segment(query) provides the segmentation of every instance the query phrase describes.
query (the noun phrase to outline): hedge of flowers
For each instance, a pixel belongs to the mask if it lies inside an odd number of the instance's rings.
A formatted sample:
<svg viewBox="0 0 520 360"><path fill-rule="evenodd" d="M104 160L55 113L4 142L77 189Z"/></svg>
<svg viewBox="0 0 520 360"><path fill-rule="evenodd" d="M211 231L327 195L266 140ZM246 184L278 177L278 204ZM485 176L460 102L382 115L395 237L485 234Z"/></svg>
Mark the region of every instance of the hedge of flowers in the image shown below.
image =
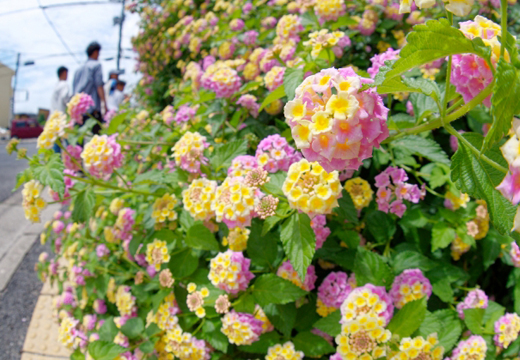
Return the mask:
<svg viewBox="0 0 520 360"><path fill-rule="evenodd" d="M445 2L376 0L348 2L340 0L178 1L142 1L130 2L128 9L142 14L141 32L134 42L143 76L135 95L139 104L109 115L99 135L91 133L96 121L84 115L92 100L85 94L75 95L64 114L53 113L38 141L39 153L30 158L15 140L7 148L29 162L30 167L18 176L26 218L36 223L47 204L44 187L62 207L46 225L40 241L50 244L55 255L42 254L36 267L42 280L48 280L60 290L54 310L60 322L59 340L72 351L71 359L300 359L307 358L354 359L517 359L520 349L520 250L518 246L520 187L520 121L513 118L520 110L520 62L514 34L516 6L505 1L450 0ZM62 153L51 151L56 143Z"/></svg>

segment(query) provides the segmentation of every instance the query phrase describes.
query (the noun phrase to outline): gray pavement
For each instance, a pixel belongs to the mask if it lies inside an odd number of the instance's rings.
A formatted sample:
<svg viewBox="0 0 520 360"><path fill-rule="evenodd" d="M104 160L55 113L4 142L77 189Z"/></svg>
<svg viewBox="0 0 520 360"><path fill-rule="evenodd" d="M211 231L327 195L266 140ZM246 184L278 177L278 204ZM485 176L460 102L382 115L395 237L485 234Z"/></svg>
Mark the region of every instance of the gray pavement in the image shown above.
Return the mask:
<svg viewBox="0 0 520 360"><path fill-rule="evenodd" d="M26 333L39 295L43 285L34 270L34 266L38 259L39 254L44 251L51 253L48 245L42 246L39 241L35 241L38 236L33 234L32 242L32 246L19 265L4 291L0 293L0 360L20 360L22 349Z"/></svg>
<svg viewBox="0 0 520 360"><path fill-rule="evenodd" d="M16 160L16 154L8 155L5 147L9 141L4 140L0 140L0 203L12 195L12 190L16 183L16 175L28 167L27 160ZM19 147L27 148L28 150L27 154L30 156L34 155L37 151L36 146L36 139L22 139Z"/></svg>

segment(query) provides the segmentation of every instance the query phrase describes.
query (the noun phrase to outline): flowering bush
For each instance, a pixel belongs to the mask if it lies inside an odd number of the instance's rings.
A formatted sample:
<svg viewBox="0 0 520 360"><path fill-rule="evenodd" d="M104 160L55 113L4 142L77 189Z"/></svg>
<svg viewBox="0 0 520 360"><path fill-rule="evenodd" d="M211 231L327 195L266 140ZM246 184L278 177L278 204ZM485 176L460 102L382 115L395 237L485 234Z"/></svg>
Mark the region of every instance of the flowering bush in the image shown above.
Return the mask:
<svg viewBox="0 0 520 360"><path fill-rule="evenodd" d="M53 113L38 141L38 153L30 158L15 140L6 149L29 161L30 167L19 175L26 219L37 223L47 203L46 186L53 201L67 205L46 224L40 240L50 244L56 256L42 254L36 267L42 280L48 280L60 290L55 307L60 324L59 341L73 352L72 359L335 359L509 359L520 353L520 249L517 244L520 228L520 177L518 102L520 95L519 59L514 32L519 10L503 1L450 0L443 4L425 0L313 1L132 1L127 8L142 15L141 31L134 41L143 77L135 93L137 106L123 109L94 136L95 119L89 119L78 129L91 102L82 94L72 99L67 114ZM62 155L53 152L54 144L61 148Z"/></svg>

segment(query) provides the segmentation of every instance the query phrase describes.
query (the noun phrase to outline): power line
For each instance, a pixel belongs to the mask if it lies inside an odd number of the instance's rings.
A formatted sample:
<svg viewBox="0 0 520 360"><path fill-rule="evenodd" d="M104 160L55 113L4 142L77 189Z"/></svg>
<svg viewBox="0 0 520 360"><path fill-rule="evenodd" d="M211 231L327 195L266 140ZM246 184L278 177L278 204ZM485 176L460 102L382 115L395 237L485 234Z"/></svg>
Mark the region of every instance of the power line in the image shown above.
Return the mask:
<svg viewBox="0 0 520 360"><path fill-rule="evenodd" d="M80 64L80 62L75 55L68 46L55 26L48 16L45 9L41 6L40 0L37 0L37 1L39 5L42 10L42 12L46 19L48 23L54 31L57 36L70 55L74 58L77 63Z"/></svg>
<svg viewBox="0 0 520 360"><path fill-rule="evenodd" d="M99 4L118 4L119 2L118 1L110 0L108 0L103 1L98 1L82 2L62 3L60 4L42 5L40 3L38 7L32 7L23 9L19 9L0 13L0 16L10 15L12 14L29 11L39 9L45 10L46 9L59 7L70 6L96 5Z"/></svg>

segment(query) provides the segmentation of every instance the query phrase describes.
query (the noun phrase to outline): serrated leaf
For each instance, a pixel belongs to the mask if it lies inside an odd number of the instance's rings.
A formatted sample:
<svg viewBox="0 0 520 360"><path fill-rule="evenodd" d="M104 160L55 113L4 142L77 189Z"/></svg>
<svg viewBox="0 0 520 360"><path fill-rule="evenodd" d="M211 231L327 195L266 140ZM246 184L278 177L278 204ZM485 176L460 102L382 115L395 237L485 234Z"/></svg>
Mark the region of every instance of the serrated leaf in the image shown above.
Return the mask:
<svg viewBox="0 0 520 360"><path fill-rule="evenodd" d="M85 189L85 190L79 193L73 200L74 206L72 213L72 220L79 223L83 223L89 220L92 215L95 202L95 196L93 191L89 189Z"/></svg>
<svg viewBox="0 0 520 360"><path fill-rule="evenodd" d="M220 247L218 242L216 241L215 237L212 233L201 221L197 221L191 226L187 232L185 239L186 245L187 245L195 249L208 250L219 251Z"/></svg>
<svg viewBox="0 0 520 360"><path fill-rule="evenodd" d="M153 352L155 347L153 342L149 341L146 341L140 345L139 344L139 348L143 353L148 354L152 353Z"/></svg>
<svg viewBox="0 0 520 360"><path fill-rule="evenodd" d="M262 103L259 109L259 111L260 111L273 102L286 96L285 91L284 85L281 85L267 96Z"/></svg>
<svg viewBox="0 0 520 360"><path fill-rule="evenodd" d="M327 316L317 321L314 325L314 327L330 335L335 337L341 333L341 326L340 322L341 318L341 313L339 309L338 309Z"/></svg>
<svg viewBox="0 0 520 360"><path fill-rule="evenodd" d="M496 230L503 234L508 234L513 226L513 222L516 211L516 207L501 194L495 187L500 184L505 174L493 167L477 156L461 141L458 150L452 158L451 175L452 180L462 192L466 193L470 196L478 199L482 199L486 201L491 220ZM484 153L488 158L507 169L507 165L498 148L494 147ZM483 139L481 135L473 133L466 133L461 135L471 144L479 150L482 146Z"/></svg>
<svg viewBox="0 0 520 360"><path fill-rule="evenodd" d="M41 182L42 184L50 187L51 189L59 194L61 199L63 197L65 189L64 181L64 177L63 173L64 167L59 154L52 154L48 160L43 164L39 164L32 167L32 171L34 178Z"/></svg>
<svg viewBox="0 0 520 360"><path fill-rule="evenodd" d="M145 329L143 320L142 319L138 317L134 317L127 320L125 324L121 327L121 332L130 339L133 339L139 336L144 330Z"/></svg>
<svg viewBox="0 0 520 360"><path fill-rule="evenodd" d="M412 301L405 304L393 317L387 327L387 329L391 331L392 334L396 334L402 337L409 337L419 328L426 314L426 298Z"/></svg>
<svg viewBox="0 0 520 360"><path fill-rule="evenodd" d="M190 248L186 248L178 253L171 256L168 266L174 278L183 278L188 276L192 274L197 269L198 263L198 258L195 256Z"/></svg>
<svg viewBox="0 0 520 360"><path fill-rule="evenodd" d="M451 244L451 242L455 240L456 236L456 231L445 223L441 222L437 222L432 229L432 243L431 248L432 252L436 250L445 248Z"/></svg>
<svg viewBox="0 0 520 360"><path fill-rule="evenodd" d="M274 215L275 216L271 216L265 219L262 229L261 234L261 236L265 236L272 228L282 220L282 218L278 216Z"/></svg>
<svg viewBox="0 0 520 360"><path fill-rule="evenodd" d="M381 211L373 211L366 217L367 227L370 232L377 242L380 244L388 242L393 236L396 230L395 222L390 219L389 215Z"/></svg>
<svg viewBox="0 0 520 360"><path fill-rule="evenodd" d="M100 341L101 340L109 342L112 342L115 337L119 331L113 320L113 318L107 318L99 330Z"/></svg>
<svg viewBox="0 0 520 360"><path fill-rule="evenodd" d="M269 304L263 308L266 315L275 328L279 330L284 336L289 336L294 326L296 318L296 307L294 303L290 303L285 305L275 304Z"/></svg>
<svg viewBox="0 0 520 360"><path fill-rule="evenodd" d="M323 337L314 334L310 332L299 332L292 340L296 350L301 351L308 357L320 357L327 354L334 352L335 350Z"/></svg>
<svg viewBox="0 0 520 360"><path fill-rule="evenodd" d="M231 164L232 160L236 157L240 155L244 155L246 153L248 144L247 140L238 140L224 144L223 144L215 148L215 150L210 162L212 167L216 170L223 168L228 168Z"/></svg>
<svg viewBox="0 0 520 360"><path fill-rule="evenodd" d="M448 165L451 163L446 153L442 149L438 143L431 139L422 137L417 135L408 135L397 140L392 143L393 146L409 149L408 150L412 153L416 155L422 156L430 160L430 161L442 163Z"/></svg>
<svg viewBox="0 0 520 360"><path fill-rule="evenodd" d="M283 247L293 267L298 274L302 282L304 282L307 271L315 252L316 238L313 230L310 224L310 219L308 215L303 213L294 213L282 224L281 231L281 239Z"/></svg>
<svg viewBox="0 0 520 360"><path fill-rule="evenodd" d="M347 220L354 224L359 224L358 213L350 195L344 188L342 191L342 197L338 201L339 206L333 209L333 212L339 216L341 220Z"/></svg>
<svg viewBox="0 0 520 360"><path fill-rule="evenodd" d="M88 352L94 360L112 360L122 353L129 350L121 346L111 343L99 340L93 342L88 345Z"/></svg>
<svg viewBox="0 0 520 360"><path fill-rule="evenodd" d="M418 268L424 272L428 271L432 269L438 265L427 257L415 251L403 251L395 256L393 260L395 274L399 274L406 269Z"/></svg>
<svg viewBox="0 0 520 360"><path fill-rule="evenodd" d="M472 308L470 309L464 309L464 321L466 325L471 332L476 335L481 335L484 330L482 326L483 317L486 310L479 308Z"/></svg>
<svg viewBox="0 0 520 360"><path fill-rule="evenodd" d="M23 171L18 173L16 176L16 184L13 190L14 191L20 187L20 186L29 181L33 178L32 173L30 168L28 168Z"/></svg>
<svg viewBox="0 0 520 360"><path fill-rule="evenodd" d="M382 286L389 287L393 283L394 275L389 266L385 263L380 255L369 251L361 247L358 249L354 263L354 272L358 286L370 283L377 286Z"/></svg>
<svg viewBox="0 0 520 360"><path fill-rule="evenodd" d="M127 117L127 113L125 112L126 113L119 114L113 117L110 121L109 127L108 128L106 132L109 135L115 134L118 128L120 124L121 125L126 118Z"/></svg>
<svg viewBox="0 0 520 360"><path fill-rule="evenodd" d="M273 234L269 234L266 236L262 236L261 231L262 225L260 219L253 219L251 227L251 230L247 244L247 254L253 264L268 268L272 266L277 256L277 245L278 237Z"/></svg>
<svg viewBox="0 0 520 360"><path fill-rule="evenodd" d="M439 310L432 313L438 318L442 325L442 328L438 335L439 344L444 347L445 353L449 352L454 346L458 342L459 338L462 333L462 324L460 320L456 311L447 309L445 310Z"/></svg>
<svg viewBox="0 0 520 360"><path fill-rule="evenodd" d="M445 19L440 20L430 20L423 24L414 26L414 31L410 32L407 37L407 43L400 52L398 60L393 64L392 69L386 73L385 80L382 85L385 86L405 72L419 66L450 55L461 53L472 53L486 58L488 53L483 46L466 38L462 32L454 27Z"/></svg>
<svg viewBox="0 0 520 360"><path fill-rule="evenodd" d="M433 314L432 313L427 311L423 320L417 331L417 335L419 336L423 336L423 338L427 338L427 336L431 334L436 333L438 334L441 330L443 325L441 323L437 317Z"/></svg>
<svg viewBox="0 0 520 360"><path fill-rule="evenodd" d="M449 280L445 278L444 278L434 283L433 282L432 289L433 293L440 298L443 302L450 303L453 301L453 290L451 287Z"/></svg>
<svg viewBox="0 0 520 360"><path fill-rule="evenodd" d="M210 343L214 348L225 353L228 349L229 341L227 337L221 332L222 324L221 319L216 319L214 320L209 320L204 323L203 330L203 335L204 339Z"/></svg>
<svg viewBox="0 0 520 360"><path fill-rule="evenodd" d="M283 83L286 95L289 101L294 99L295 93L296 88L302 83L304 74L303 68L286 68L284 74Z"/></svg>
<svg viewBox="0 0 520 360"><path fill-rule="evenodd" d="M276 304L285 304L296 300L305 295L307 293L291 282L273 274L266 274L261 276L255 281L252 293L260 306L265 306L271 303Z"/></svg>
<svg viewBox="0 0 520 360"><path fill-rule="evenodd" d="M493 121L489 130L485 138L482 150L484 151L488 149L494 144L501 140L508 132L511 128L513 116L520 111L520 103L518 100L520 97L520 81L517 70L513 65L500 58L496 69L495 84L491 101L492 105L491 110L493 117Z"/></svg>

